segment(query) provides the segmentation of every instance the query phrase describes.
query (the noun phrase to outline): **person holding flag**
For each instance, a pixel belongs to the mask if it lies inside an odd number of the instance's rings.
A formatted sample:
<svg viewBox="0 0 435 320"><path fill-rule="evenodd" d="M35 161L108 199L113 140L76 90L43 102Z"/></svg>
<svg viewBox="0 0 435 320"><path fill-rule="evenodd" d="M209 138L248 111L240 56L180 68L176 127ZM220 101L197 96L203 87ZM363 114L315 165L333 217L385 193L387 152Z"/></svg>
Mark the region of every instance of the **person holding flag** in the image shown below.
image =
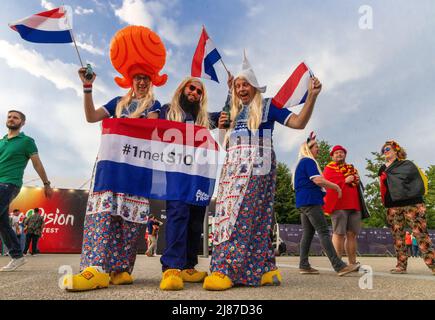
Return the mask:
<svg viewBox="0 0 435 320"><path fill-rule="evenodd" d="M281 109L274 105L270 99L263 99L262 95L266 90L266 86L260 86L245 53L241 71L235 78L232 86L231 97L230 127L226 159L221 174L216 205L216 214L213 224L213 250L210 269L213 273L205 278L203 286L205 290L226 290L236 284L249 286L272 285L280 285L282 278L276 266L274 252L269 232L272 226L273 205L276 181L276 162L271 135L276 121L290 128L303 129L309 121L322 86L319 80L314 77L310 78L306 101L300 113L296 114L286 109ZM228 119L228 114L222 113L218 124L224 124Z"/></svg>
<svg viewBox="0 0 435 320"><path fill-rule="evenodd" d="M150 212L149 199L131 194L119 193L109 190L93 192L96 177L93 177L86 212L80 268L81 272L76 275L64 277L64 285L67 291L82 291L108 287L110 283L116 285L129 284L133 282L132 274L137 252L137 243L142 227L147 223ZM96 75L89 80L85 78L86 68L80 68L79 74L84 90L84 107L86 120L91 123L97 122L109 117L118 118L157 118L160 104L155 98L153 92L153 85L160 86L166 83L167 76L157 74L165 64L166 56L166 50L158 35L148 28L140 26L129 26L118 31L112 40L110 50L112 64L124 77L114 79L118 85L129 90L123 97L116 97L100 108L95 109L92 94L92 88ZM137 50L142 50L144 45L152 46L153 51L143 50L140 55ZM142 39L150 39L148 43L143 44Z"/></svg>

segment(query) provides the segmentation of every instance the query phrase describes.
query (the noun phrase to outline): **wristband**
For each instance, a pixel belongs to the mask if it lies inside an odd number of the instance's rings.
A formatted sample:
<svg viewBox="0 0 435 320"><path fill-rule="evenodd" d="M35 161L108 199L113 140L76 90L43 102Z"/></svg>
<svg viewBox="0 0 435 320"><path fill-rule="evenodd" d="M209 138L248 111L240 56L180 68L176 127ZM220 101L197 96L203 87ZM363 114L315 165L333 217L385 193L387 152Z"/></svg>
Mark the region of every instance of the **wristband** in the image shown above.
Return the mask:
<svg viewBox="0 0 435 320"><path fill-rule="evenodd" d="M47 181L43 183L45 187L46 186L50 186L51 182L49 181Z"/></svg>
<svg viewBox="0 0 435 320"><path fill-rule="evenodd" d="M92 84L83 84L83 88L92 88Z"/></svg>
<svg viewBox="0 0 435 320"><path fill-rule="evenodd" d="M89 89L84 89L83 92L86 93L92 93L92 89L91 88Z"/></svg>

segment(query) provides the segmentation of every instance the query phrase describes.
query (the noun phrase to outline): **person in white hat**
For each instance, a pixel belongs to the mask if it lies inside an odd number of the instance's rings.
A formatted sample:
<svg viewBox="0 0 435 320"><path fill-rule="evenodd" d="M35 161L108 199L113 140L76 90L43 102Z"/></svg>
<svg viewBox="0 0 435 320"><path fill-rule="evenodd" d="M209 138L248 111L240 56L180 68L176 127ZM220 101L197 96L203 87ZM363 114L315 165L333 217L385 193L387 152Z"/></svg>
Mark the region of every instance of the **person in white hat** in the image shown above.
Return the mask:
<svg viewBox="0 0 435 320"><path fill-rule="evenodd" d="M323 87L316 77L311 78L306 101L300 113L296 114L286 109L280 109L273 104L271 98L263 99L262 95L266 90L266 86L260 86L253 70L245 55L241 71L234 79L231 93L230 126L228 134L227 154L220 178L213 227L213 250L210 269L212 274L204 279L203 288L209 290L226 290L236 284L249 286L272 285L280 285L282 278L276 266L274 252L269 234L272 225L274 197L276 181L276 161L272 143L272 135L275 121L294 129L304 129L310 118L318 95ZM223 111L219 120L219 128L229 117Z"/></svg>

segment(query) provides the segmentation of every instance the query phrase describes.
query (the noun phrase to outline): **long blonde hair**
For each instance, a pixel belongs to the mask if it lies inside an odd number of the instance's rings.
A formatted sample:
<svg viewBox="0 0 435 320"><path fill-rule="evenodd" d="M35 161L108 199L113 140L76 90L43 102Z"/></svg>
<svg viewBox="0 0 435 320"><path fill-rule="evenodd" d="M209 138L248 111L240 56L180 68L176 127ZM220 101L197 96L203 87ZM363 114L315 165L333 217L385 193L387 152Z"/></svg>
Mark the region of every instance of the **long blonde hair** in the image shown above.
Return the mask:
<svg viewBox="0 0 435 320"><path fill-rule="evenodd" d="M320 174L322 175L322 171L317 161L313 155L311 151L311 147L313 147L316 142L313 140L308 143L306 142L301 145L299 150L298 157L298 161L293 171L292 178L292 183L294 190L295 188L295 175L297 167L298 166L300 161L304 158L308 158L313 159L318 169Z"/></svg>
<svg viewBox="0 0 435 320"><path fill-rule="evenodd" d="M254 87L256 91L253 99L249 104L249 112L247 124L248 128L255 131L259 128L261 122L263 109L262 101L263 101L262 95L258 89ZM231 108L230 112L231 112L232 127L236 126L235 125L235 120L241 111L243 106L241 100L237 97L236 92L235 84L236 78L234 80L232 90ZM243 77L238 77L237 79L242 79L247 81L247 79Z"/></svg>
<svg viewBox="0 0 435 320"><path fill-rule="evenodd" d="M151 84L147 93L143 98L139 99L138 107L133 113L128 116L131 118L139 118L144 111L152 106L155 101L155 97L153 91L153 87ZM121 116L123 109L127 109L134 97L134 92L132 88L131 88L126 95L121 98L117 104L115 113L118 118Z"/></svg>
<svg viewBox="0 0 435 320"><path fill-rule="evenodd" d="M206 128L210 128L210 123L207 108L208 110L208 100L206 88L200 80L194 77L186 77L180 84L177 88L173 96L169 106L169 109L166 115L166 119L172 121L183 122L185 114L180 104L180 99L182 94L184 94L184 90L187 84L191 82L195 82L200 83L203 92L200 99L199 106L199 111L196 119L195 124Z"/></svg>

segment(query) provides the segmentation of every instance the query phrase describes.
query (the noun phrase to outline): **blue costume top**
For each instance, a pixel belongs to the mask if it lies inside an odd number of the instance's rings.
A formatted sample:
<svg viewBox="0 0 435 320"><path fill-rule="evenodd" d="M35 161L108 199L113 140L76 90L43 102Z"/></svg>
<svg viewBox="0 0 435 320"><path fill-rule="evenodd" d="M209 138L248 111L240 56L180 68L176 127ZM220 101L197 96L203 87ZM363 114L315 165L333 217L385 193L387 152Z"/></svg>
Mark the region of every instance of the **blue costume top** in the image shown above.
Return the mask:
<svg viewBox="0 0 435 320"><path fill-rule="evenodd" d="M262 101L263 105L261 122L257 133L260 137L267 136L271 137L274 129L274 125L275 121L285 125L292 113L291 111L285 108L280 109L271 103L272 98L267 98ZM251 130L248 129L249 107L244 105L241 111L235 120L235 127L230 136L241 136L252 135Z"/></svg>
<svg viewBox="0 0 435 320"><path fill-rule="evenodd" d="M209 117L210 127L209 129L213 129L217 128L218 122L220 116L220 112L208 112ZM167 112L169 111L170 104L165 104L158 110L153 110L159 112L159 119L166 119ZM186 112L185 111L183 122L186 123L190 123L194 124L196 120L196 117L190 113Z"/></svg>
<svg viewBox="0 0 435 320"><path fill-rule="evenodd" d="M322 205L324 204L323 199L326 193L324 192L322 188L315 184L312 180L313 178L321 175L316 164L314 160L310 158L302 158L299 162L295 170L295 177L294 181L296 196L296 209L305 206Z"/></svg>
<svg viewBox="0 0 435 320"><path fill-rule="evenodd" d="M110 117L116 117L116 107L119 101L122 97L121 96L117 96L104 105L103 104L103 108ZM130 114L134 112L137 109L139 100L135 99L132 99L130 105L122 110L120 118L128 118ZM152 106L148 109L144 110L139 118L146 118L148 114L148 113L155 112L159 112L161 107L160 101L156 100L155 100Z"/></svg>

